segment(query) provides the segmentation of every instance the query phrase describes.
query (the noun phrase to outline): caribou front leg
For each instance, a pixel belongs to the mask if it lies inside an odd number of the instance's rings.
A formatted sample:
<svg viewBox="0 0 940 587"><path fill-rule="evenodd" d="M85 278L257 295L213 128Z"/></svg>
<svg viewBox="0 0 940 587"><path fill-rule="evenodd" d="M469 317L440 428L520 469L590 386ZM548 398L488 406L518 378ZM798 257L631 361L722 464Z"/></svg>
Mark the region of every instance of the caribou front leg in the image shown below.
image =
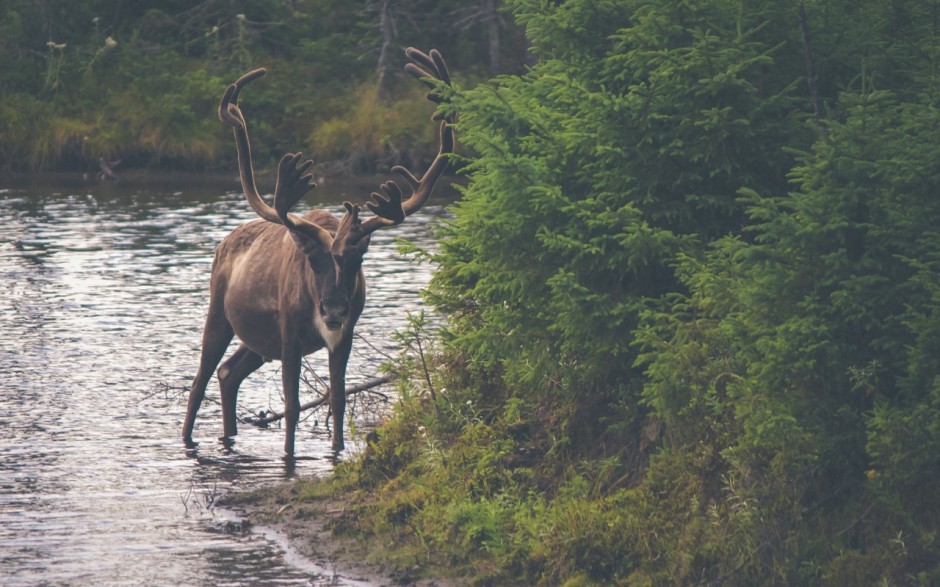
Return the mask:
<svg viewBox="0 0 940 587"><path fill-rule="evenodd" d="M286 431L284 449L286 455L290 457L294 456L295 442L295 435L300 413L299 388L299 382L301 370L302 356L298 348L284 349L282 356L282 384L284 395Z"/></svg>
<svg viewBox="0 0 940 587"><path fill-rule="evenodd" d="M344 417L346 401L345 386L345 379L346 369L352 346L352 335L346 335L335 348L329 352L330 392L330 407L333 423L333 430L332 449L337 452L344 450Z"/></svg>

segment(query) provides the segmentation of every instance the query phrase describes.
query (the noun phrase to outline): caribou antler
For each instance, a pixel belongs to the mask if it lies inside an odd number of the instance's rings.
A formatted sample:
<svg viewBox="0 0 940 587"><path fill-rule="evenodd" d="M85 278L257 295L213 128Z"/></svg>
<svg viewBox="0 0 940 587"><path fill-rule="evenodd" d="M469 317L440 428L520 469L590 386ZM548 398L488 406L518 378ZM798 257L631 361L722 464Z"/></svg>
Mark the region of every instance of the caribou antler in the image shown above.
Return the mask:
<svg viewBox="0 0 940 587"><path fill-rule="evenodd" d="M402 202L402 192L396 181L388 180L379 187L383 193L373 192L366 206L376 215L364 222L350 235L362 238L380 228L396 225L421 208L429 198L438 179L443 175L448 163L447 156L454 151L455 138L453 126L453 116L446 116L439 112L432 116L432 120L439 120L439 149L437 155L423 175L419 178L405 167L399 165L393 166L392 171L402 177L411 186L412 194L407 201ZM426 96L428 100L438 104L444 102L446 98L441 85L451 86L450 76L443 58L437 50L432 49L428 55L414 48L408 47L405 54L413 61L405 66L406 71L419 78L433 88Z"/></svg>
<svg viewBox="0 0 940 587"><path fill-rule="evenodd" d="M228 86L219 105L218 111L219 119L224 123L233 127L236 143L240 178L244 194L250 206L260 217L272 222L280 222L276 212L264 202L258 193L254 178L250 143L245 118L237 103L240 92L245 85L265 75L267 71L263 68L258 68L243 75L234 83Z"/></svg>
<svg viewBox="0 0 940 587"><path fill-rule="evenodd" d="M245 85L265 75L265 68L258 68L245 74L234 83L229 85L221 101L218 112L221 121L233 127L236 141L240 178L244 195L250 206L261 218L270 222L279 223L294 231L301 232L324 243L328 246L332 243L332 237L326 229L287 212L308 192L316 186L312 179L312 174L304 174L313 164L312 160L302 160L302 153L288 154L284 155L278 164L278 179L275 190L274 207L267 204L260 196L255 183L251 153L251 149L246 120L237 102L240 92Z"/></svg>
<svg viewBox="0 0 940 587"><path fill-rule="evenodd" d="M247 73L227 88L219 107L219 119L234 128L242 188L249 205L262 219L281 224L292 230L301 232L330 246L335 238L322 227L288 212L314 185L311 174L305 173L314 163L310 160L302 160L302 153L287 154L280 160L273 207L267 204L258 193L254 178L250 142L245 118L237 103L240 92L245 85L265 75L266 69L260 68ZM439 121L439 150L431 164L420 178L403 166L397 165L391 169L411 187L412 195L404 202L402 190L394 180L387 181L380 186L380 192L373 192L365 205L375 215L362 223L358 217L359 206L355 207L355 217L343 222L343 238L351 245L378 229L399 224L425 204L448 164L447 157L454 149L453 117L437 112L431 119ZM440 105L446 98L443 87L452 85L444 58L433 48L428 55L414 48L407 48L406 55L412 61L405 66L406 70L433 88L426 96L428 100ZM347 205L347 215L352 213Z"/></svg>
<svg viewBox="0 0 940 587"><path fill-rule="evenodd" d="M406 56L413 61L405 65L405 70L432 87L432 91L425 95L428 100L438 104L444 103L446 97L440 90L439 85L435 80L442 82L447 86L451 86L451 82L447 68L442 56L436 49L432 49L428 55L414 48L410 47L406 49ZM436 113L431 120L440 120L444 118L443 114Z"/></svg>

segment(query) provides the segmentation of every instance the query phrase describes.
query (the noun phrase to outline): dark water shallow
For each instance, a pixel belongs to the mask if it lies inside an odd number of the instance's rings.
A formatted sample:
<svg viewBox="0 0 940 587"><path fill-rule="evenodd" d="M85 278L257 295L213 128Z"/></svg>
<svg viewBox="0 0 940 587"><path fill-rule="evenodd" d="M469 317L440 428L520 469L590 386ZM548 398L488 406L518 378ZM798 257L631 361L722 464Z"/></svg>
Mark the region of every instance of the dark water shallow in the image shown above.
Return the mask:
<svg viewBox="0 0 940 587"><path fill-rule="evenodd" d="M78 181L30 182L0 180L0 585L360 585L296 558L270 532L243 532L230 515L212 506L219 495L301 476L327 474L335 460L321 414L307 416L298 432L296 463L282 460L283 431L242 425L233 449L220 445L221 415L216 401L205 401L196 424L197 449L186 450L179 437L188 386L196 369L212 254L220 238L252 216L233 183L157 176L110 185L84 184ZM413 265L394 250L395 237L429 243L429 220L443 210L431 205L398 228L375 234L364 267L369 285L367 308L359 323L347 384L351 385L374 376L381 352L392 352L389 332L404 325L407 312L420 310L419 289L426 283L431 268ZM244 383L239 400L240 415L281 406L278 363L267 364ZM325 185L308 199L338 212L343 197L362 202L374 181L357 185ZM375 397L351 402L360 436L379 410ZM325 355L309 358L311 369L325 377ZM347 431L347 459L362 444ZM218 398L217 385L211 384L206 400ZM313 400L313 392L306 391L300 401Z"/></svg>

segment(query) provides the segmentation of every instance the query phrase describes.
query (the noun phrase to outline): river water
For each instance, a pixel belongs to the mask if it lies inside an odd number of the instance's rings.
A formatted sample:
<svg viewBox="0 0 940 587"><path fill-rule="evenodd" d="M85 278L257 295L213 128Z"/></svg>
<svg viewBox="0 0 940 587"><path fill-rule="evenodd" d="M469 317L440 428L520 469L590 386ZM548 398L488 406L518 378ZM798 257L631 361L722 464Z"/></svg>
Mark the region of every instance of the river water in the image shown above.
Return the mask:
<svg viewBox="0 0 940 587"><path fill-rule="evenodd" d="M232 515L213 507L216 497L301 476L326 475L334 463L324 414L305 414L298 433L296 462L283 460L283 430L242 425L233 448L217 442L222 427L216 382L211 383L193 435L199 447L188 451L179 437L188 389L197 366L213 248L227 232L253 217L232 180L151 176L107 185L60 180L26 181L0 180L0 585L361 585L355 580L298 559L270 534L242 529ZM350 386L374 376L383 353L394 352L389 333L405 324L407 312L420 310L419 289L428 281L430 268L399 256L393 240L400 236L422 245L430 241L430 219L442 213L442 206L428 206L401 226L375 234L363 267L370 287L366 310L359 322L347 382ZM244 381L239 398L239 415L282 408L278 364L270 363ZM325 185L308 196L310 204L340 211L343 197L362 203L375 181L354 185ZM386 404L378 394L350 397L350 417L360 438ZM308 358L311 371L326 377L326 357L322 352ZM347 459L363 445L347 428ZM302 403L316 398L316 391L302 388Z"/></svg>

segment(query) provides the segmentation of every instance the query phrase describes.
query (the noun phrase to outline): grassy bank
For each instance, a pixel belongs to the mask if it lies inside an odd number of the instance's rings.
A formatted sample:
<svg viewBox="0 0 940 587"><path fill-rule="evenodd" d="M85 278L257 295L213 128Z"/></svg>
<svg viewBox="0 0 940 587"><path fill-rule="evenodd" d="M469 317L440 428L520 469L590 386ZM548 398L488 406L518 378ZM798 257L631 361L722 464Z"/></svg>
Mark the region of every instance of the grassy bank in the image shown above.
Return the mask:
<svg viewBox="0 0 940 587"><path fill-rule="evenodd" d="M234 144L229 130L216 120L217 102L226 88L241 72L210 73L195 63L166 67L166 73L157 79L149 78L114 80L94 108L77 108L27 94L13 94L0 103L0 169L31 173L57 171L97 173L99 158L122 161L118 169L155 169L220 173L234 168ZM415 86L403 88L391 102L380 101L370 82L351 82L344 105L329 111L310 112L311 105L292 88L286 88L288 63L268 63L272 73L249 89L242 100L251 131L256 164L270 167L284 152L302 150L320 164L320 174L374 173L401 162L421 161L424 154L434 152L434 130L426 121L434 109L424 104L423 93Z"/></svg>
<svg viewBox="0 0 940 587"><path fill-rule="evenodd" d="M395 367L399 375L400 400L384 423L368 436L368 447L352 461L339 463L330 478L293 481L283 486L228 498L221 505L245 510L253 523L274 525L290 534L293 544L316 561L335 561L336 567L408 583L425 579L438 585L461 584L487 585L532 584L604 585L625 581L652 584L653 579L645 574L630 575L634 562L624 554L653 548L645 531L670 515L665 509L654 513L648 488L638 487L643 459L657 432L651 430L623 429L591 440L553 436L558 432L575 433L580 423L561 421L576 410L550 399L527 407L508 397L498 401L474 382L464 379L458 359L445 351L416 318L399 337L405 351ZM605 446L621 446L602 459L588 458L583 448L595 440ZM633 474L623 474L626 464Z"/></svg>

